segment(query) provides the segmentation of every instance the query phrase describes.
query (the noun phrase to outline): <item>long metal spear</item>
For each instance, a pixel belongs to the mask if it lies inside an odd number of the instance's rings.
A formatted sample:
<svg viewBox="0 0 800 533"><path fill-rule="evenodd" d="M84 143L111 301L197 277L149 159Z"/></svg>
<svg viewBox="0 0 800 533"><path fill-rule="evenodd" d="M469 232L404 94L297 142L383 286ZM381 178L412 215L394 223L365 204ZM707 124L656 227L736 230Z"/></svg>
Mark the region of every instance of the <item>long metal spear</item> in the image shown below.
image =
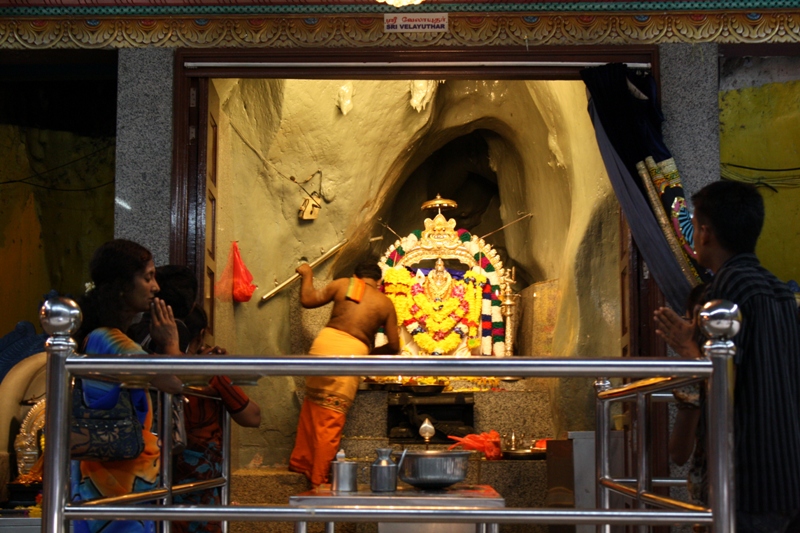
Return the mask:
<svg viewBox="0 0 800 533"><path fill-rule="evenodd" d="M296 273L295 274L261 297L261 302L264 302L270 299L293 282L299 279L301 274ZM336 253L347 243L347 239L345 239L330 249L317 259L309 264L312 269Z"/></svg>

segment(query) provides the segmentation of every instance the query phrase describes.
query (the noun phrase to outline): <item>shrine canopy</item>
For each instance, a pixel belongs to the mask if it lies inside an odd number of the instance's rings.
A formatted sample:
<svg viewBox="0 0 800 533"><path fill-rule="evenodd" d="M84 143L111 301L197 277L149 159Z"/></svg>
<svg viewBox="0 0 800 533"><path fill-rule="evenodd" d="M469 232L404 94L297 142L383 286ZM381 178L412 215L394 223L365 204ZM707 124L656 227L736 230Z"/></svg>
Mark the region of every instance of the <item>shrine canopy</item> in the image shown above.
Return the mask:
<svg viewBox="0 0 800 533"><path fill-rule="evenodd" d="M383 273L383 290L392 301L397 312L402 354L409 355L501 356L511 355L511 346L506 343L506 328L502 296L508 293L513 280L508 277L497 252L480 238L463 229L455 229L455 219L447 219L439 212L433 219L425 218L423 230L417 230L398 240L388 248L378 263Z"/></svg>

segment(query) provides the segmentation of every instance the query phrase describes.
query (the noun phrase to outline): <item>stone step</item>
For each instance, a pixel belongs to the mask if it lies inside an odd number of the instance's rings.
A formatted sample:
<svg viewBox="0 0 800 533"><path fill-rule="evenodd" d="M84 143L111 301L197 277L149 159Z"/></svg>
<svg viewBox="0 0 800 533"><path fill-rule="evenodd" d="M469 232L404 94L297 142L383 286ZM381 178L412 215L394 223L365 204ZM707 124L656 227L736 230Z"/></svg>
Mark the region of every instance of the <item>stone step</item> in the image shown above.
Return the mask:
<svg viewBox="0 0 800 533"><path fill-rule="evenodd" d="M311 488L307 478L302 474L288 471L288 467L263 467L237 470L232 473L231 480L231 500L240 504L288 504L290 496L306 491Z"/></svg>
<svg viewBox="0 0 800 533"><path fill-rule="evenodd" d="M262 467L250 469L241 469L233 472L231 478L231 501L243 505L271 504L288 505L290 496L310 490L311 486L306 477L302 474L291 472L285 467ZM294 522L261 522L249 521L247 522L230 522L230 533L294 533ZM336 523L336 533L377 533L377 527L373 524ZM326 525L320 522L308 522L307 528L308 533L323 533Z"/></svg>

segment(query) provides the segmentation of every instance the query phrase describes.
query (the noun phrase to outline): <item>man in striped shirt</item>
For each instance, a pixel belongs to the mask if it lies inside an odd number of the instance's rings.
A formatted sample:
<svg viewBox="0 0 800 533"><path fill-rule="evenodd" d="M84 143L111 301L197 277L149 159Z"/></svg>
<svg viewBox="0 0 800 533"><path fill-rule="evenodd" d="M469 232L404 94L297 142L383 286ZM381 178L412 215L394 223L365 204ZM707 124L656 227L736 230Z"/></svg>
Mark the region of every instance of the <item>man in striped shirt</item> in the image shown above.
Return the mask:
<svg viewBox="0 0 800 533"><path fill-rule="evenodd" d="M737 303L743 315L742 329L734 339L737 348L734 400L735 461L737 532L800 532L800 332L795 298L789 288L761 265L754 252L764 219L764 201L754 186L731 181L718 181L707 186L692 196L695 212L693 219L695 250L700 264L715 273L704 295L704 300L724 299ZM668 309L662 307L656 313L657 332L680 354L686 357L701 357L700 347L692 340L693 326Z"/></svg>

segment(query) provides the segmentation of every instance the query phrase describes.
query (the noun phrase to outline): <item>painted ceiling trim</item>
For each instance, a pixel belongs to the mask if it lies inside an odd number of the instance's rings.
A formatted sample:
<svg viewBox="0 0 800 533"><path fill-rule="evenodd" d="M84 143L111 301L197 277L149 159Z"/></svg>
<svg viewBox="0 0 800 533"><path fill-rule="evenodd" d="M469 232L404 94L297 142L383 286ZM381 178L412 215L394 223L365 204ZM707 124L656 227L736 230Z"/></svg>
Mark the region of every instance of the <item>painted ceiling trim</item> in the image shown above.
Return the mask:
<svg viewBox="0 0 800 533"><path fill-rule="evenodd" d="M252 15L323 13L381 12L393 9L370 0L263 0L226 0L220 1L192 0L128 0L124 2L110 0L0 0L0 16L44 17L57 16L155 16ZM405 7L402 11L428 11L432 10L470 12L483 12L596 13L616 12L621 13L708 11L789 9L797 7L797 0L684 0L662 1L648 0L638 1L616 0L575 2L567 0L546 1L528 0L501 2L449 2L445 0L430 0L422 5Z"/></svg>
<svg viewBox="0 0 800 533"><path fill-rule="evenodd" d="M668 2L645 1L641 2L614 1L598 2L541 2L526 0L499 2L450 2L446 0L430 0L418 5L396 9L372 0L336 0L330 1L278 0L266 4L261 0L229 0L224 3L199 2L191 0L177 0L165 6L163 0L131 0L124 5L97 0L0 0L0 17L122 17L165 16L264 15L368 13L399 12L455 12L570 13L575 14L598 13L629 13L636 14L697 11L709 12L726 11L754 11L797 8L797 0L722 0L700 1L683 0Z"/></svg>
<svg viewBox="0 0 800 533"><path fill-rule="evenodd" d="M0 18L0 49L171 47L205 48L220 47L238 48L367 47L431 47L647 44L715 42L720 43L800 43L800 10L753 12L701 12L642 14L527 14L486 12L470 14L450 13L447 33L385 33L383 26L383 13L397 12L381 5L377 13L292 15L247 17L239 16L179 17L102 17L92 18L70 17ZM433 11L443 12L443 4L435 4ZM319 10L321 6L303 6Z"/></svg>

